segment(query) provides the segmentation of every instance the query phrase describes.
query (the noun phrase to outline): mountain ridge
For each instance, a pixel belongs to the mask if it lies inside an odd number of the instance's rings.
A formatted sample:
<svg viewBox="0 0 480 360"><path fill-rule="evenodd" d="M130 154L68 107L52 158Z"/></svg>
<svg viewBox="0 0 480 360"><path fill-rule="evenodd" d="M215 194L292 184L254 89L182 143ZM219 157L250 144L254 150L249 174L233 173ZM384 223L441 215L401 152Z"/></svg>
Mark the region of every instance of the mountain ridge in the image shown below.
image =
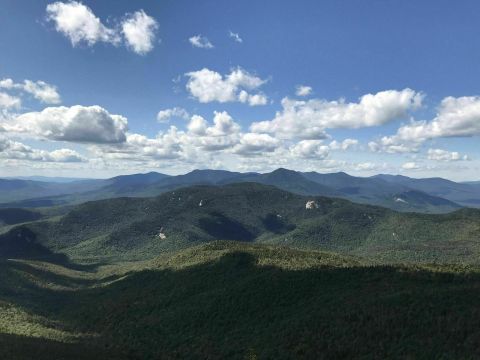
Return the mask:
<svg viewBox="0 0 480 360"><path fill-rule="evenodd" d="M152 198L117 198L93 201L76 206L59 218L45 220L17 226L0 236L0 253L2 257L12 257L18 253L17 246L28 250L29 244L41 246L32 250L33 255L37 250L41 256L52 253L65 255L77 259L125 259L144 258L214 240L226 240L267 243L274 245L285 245L300 248L334 251L349 255L369 256L373 258L395 260L449 261L476 262L480 253L478 244L480 210L462 209L449 214L435 215L412 213L401 213L375 206L358 204L339 198L294 194L269 185L254 183L235 183L221 186L202 185L173 190Z"/></svg>
<svg viewBox="0 0 480 360"><path fill-rule="evenodd" d="M304 195L318 195L340 197L356 202L382 206L401 211L411 211L441 213L457 210L460 205L471 207L480 206L480 187L473 184L461 184L442 179L441 184L450 184L456 191L447 192L445 197L435 195L446 193L437 189L426 186L425 181L432 182L428 178L424 181L400 176L378 175L371 177L357 177L349 175L343 172L322 174L315 172L301 172L280 168L269 173L243 173L220 170L198 169L182 175L173 176L155 172L117 176L109 179L99 180L83 181L66 184L56 184L28 182L26 186L41 186L35 191L45 196L39 197L18 197L18 193L11 191L7 194L3 191L0 182L0 207L31 207L61 205L121 196L144 197L154 196L181 187L196 185L220 185L238 182L254 182L276 186L281 189ZM419 191L431 196L432 203L424 206L417 205L422 201L411 202L411 206L395 202L396 195L408 191ZM438 207L434 204L442 201L433 197L442 198L451 202ZM456 202L458 196L461 192L463 188L463 202ZM44 187L48 187L56 189L50 194ZM5 195L8 199L17 198L15 202L5 201ZM422 199L427 197L417 193ZM448 194L453 196L453 201ZM2 192L4 197L2 202Z"/></svg>

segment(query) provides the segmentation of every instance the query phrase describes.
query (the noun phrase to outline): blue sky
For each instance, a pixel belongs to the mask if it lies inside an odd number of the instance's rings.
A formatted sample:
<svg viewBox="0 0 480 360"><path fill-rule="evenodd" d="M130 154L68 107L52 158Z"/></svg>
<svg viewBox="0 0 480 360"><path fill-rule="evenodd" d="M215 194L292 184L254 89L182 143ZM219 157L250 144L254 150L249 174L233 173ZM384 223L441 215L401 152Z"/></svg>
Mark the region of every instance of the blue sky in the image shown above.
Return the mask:
<svg viewBox="0 0 480 360"><path fill-rule="evenodd" d="M51 175L100 177L153 170L175 174L198 168L220 168L243 171L268 171L280 166L324 172L342 171L363 176L379 173L400 173L416 177L439 176L460 180L477 180L479 167L480 103L478 84L480 69L479 23L476 18L480 8L477 1L362 1L96 1L69 2L0 0L0 149L0 175Z"/></svg>

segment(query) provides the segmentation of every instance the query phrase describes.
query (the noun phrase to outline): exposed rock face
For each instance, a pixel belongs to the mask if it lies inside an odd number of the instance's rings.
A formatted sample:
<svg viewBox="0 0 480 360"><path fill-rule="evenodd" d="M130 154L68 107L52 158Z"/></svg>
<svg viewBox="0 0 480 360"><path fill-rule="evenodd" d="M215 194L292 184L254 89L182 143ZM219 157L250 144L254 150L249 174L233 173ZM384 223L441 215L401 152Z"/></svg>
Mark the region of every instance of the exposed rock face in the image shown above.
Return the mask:
<svg viewBox="0 0 480 360"><path fill-rule="evenodd" d="M166 239L166 236L164 232L163 233L164 229L163 227L162 227L159 232L157 236L161 239L163 240Z"/></svg>
<svg viewBox="0 0 480 360"><path fill-rule="evenodd" d="M202 207L204 204L203 198L201 201L200 199L199 206L200 207Z"/></svg>
<svg viewBox="0 0 480 360"><path fill-rule="evenodd" d="M315 201L311 200L312 201L307 201L306 206L305 204L306 209L316 209L318 208L318 204Z"/></svg>

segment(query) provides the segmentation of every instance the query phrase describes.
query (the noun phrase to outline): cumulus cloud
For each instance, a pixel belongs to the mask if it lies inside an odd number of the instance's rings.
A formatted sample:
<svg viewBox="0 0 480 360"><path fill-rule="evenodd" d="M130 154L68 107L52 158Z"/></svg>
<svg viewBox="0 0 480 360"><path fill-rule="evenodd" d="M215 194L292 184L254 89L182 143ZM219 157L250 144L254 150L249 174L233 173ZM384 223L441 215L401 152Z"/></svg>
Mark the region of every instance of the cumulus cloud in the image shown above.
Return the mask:
<svg viewBox="0 0 480 360"><path fill-rule="evenodd" d="M61 149L50 151L35 149L31 148L31 147L19 142L4 138L0 138L0 158L5 159L11 159L32 161L53 162L60 162L64 163L69 162L85 162L87 160L74 150L68 149Z"/></svg>
<svg viewBox="0 0 480 360"><path fill-rule="evenodd" d="M215 111L213 120L214 124L213 126L206 129L206 134L210 136L222 136L234 134L240 132L240 127L226 111L220 112Z"/></svg>
<svg viewBox="0 0 480 360"><path fill-rule="evenodd" d="M187 127L189 132L195 135L205 135L208 124L206 120L201 116L197 115L193 115Z"/></svg>
<svg viewBox="0 0 480 360"><path fill-rule="evenodd" d="M247 92L257 89L267 81L249 73L241 68L234 69L227 75L223 76L217 72L205 68L198 71L190 72L185 75L189 77L186 87L190 94L201 103L218 102L222 103L239 101L237 102L247 103L252 106L259 105L263 105L267 103L267 97L261 93L251 94Z"/></svg>
<svg viewBox="0 0 480 360"><path fill-rule="evenodd" d="M238 33L235 33L231 31L229 31L229 37L233 39L234 41L238 43L242 43L243 41L243 40Z"/></svg>
<svg viewBox="0 0 480 360"><path fill-rule="evenodd" d="M359 140L347 138L349 139L346 139L341 142L334 140L329 144L330 149L335 150L341 150L345 151L358 145L358 141Z"/></svg>
<svg viewBox="0 0 480 360"><path fill-rule="evenodd" d="M141 155L154 158L155 159L175 159L180 157L182 151L180 142L181 140L177 128L172 126L165 132L159 134L155 139L150 139L145 136L137 134L132 134L127 136L127 143L126 141L127 148L130 148L135 156Z"/></svg>
<svg viewBox="0 0 480 360"><path fill-rule="evenodd" d="M154 18L147 15L142 9L128 16L122 23L122 32L125 38L128 47L137 54L144 55L152 50L154 46L155 37L155 33L158 28L158 25Z"/></svg>
<svg viewBox="0 0 480 360"><path fill-rule="evenodd" d="M441 149L434 149L430 148L428 151L428 159L430 160L441 161L448 161L446 162L455 161L467 160L469 159L467 155L463 155L463 156L458 152L452 152Z"/></svg>
<svg viewBox="0 0 480 360"><path fill-rule="evenodd" d="M57 104L61 102L61 99L56 87L43 81L36 81L26 80L22 83L15 83L11 78L8 78L0 80L0 88L8 90L15 90L31 94L34 98L44 103L51 104Z"/></svg>
<svg viewBox="0 0 480 360"><path fill-rule="evenodd" d="M0 80L0 88L9 89L13 88L15 85L14 81L12 79L8 78Z"/></svg>
<svg viewBox="0 0 480 360"><path fill-rule="evenodd" d="M353 164L352 166L352 170L359 171L376 171L387 168L386 167L386 164L379 164L366 161L368 162L364 162Z"/></svg>
<svg viewBox="0 0 480 360"><path fill-rule="evenodd" d="M356 128L377 126L405 116L411 111L418 109L421 105L423 95L410 89L405 89L401 91L391 90L384 91L374 94L368 94L361 97L358 103L347 103L343 99L336 101L329 101L321 99L314 99L306 101L301 101L284 98L282 102L282 111L277 112L274 120L252 123L251 128L252 132L273 133L282 138L318 139L325 138L325 129L342 128Z"/></svg>
<svg viewBox="0 0 480 360"><path fill-rule="evenodd" d="M311 94L313 89L311 88L313 87L302 85L297 85L295 94L298 96L307 96Z"/></svg>
<svg viewBox="0 0 480 360"><path fill-rule="evenodd" d="M242 137L241 128L227 112L214 112L213 120L211 124L201 116L193 114L184 131L172 125L168 130L161 132L153 139L140 134L127 134L125 143L98 145L91 146L92 151L102 158L109 160L125 160L145 162L151 160L162 160L175 159L187 163L198 157L205 158L209 153L221 154L228 152L233 153L235 146L239 144ZM244 142L246 146L252 140L247 137Z"/></svg>
<svg viewBox="0 0 480 360"><path fill-rule="evenodd" d="M178 118L186 120L188 120L190 117L189 113L183 108L179 107L175 107L173 108L165 109L158 112L157 117L157 121L161 123L165 123L169 122L172 118Z"/></svg>
<svg viewBox="0 0 480 360"><path fill-rule="evenodd" d="M266 105L268 101L268 98L263 94L255 94L253 95L249 94L244 90L243 90L239 93L238 98L238 100L242 103L247 103L251 106Z"/></svg>
<svg viewBox="0 0 480 360"><path fill-rule="evenodd" d="M277 148L279 144L279 140L274 138L267 134L247 133L242 135L240 139L238 144L233 148L233 152L245 156L263 155L266 153L273 152Z"/></svg>
<svg viewBox="0 0 480 360"><path fill-rule="evenodd" d="M158 24L154 18L148 15L142 10L137 11L132 14L126 14L123 20L119 21L119 26L113 27L106 26L94 13L92 9L80 2L76 1L63 2L57 1L46 6L47 20L53 22L57 31L61 33L69 39L74 47L81 43L91 46L99 42L109 43L115 45L119 45L122 41L122 35L126 46L137 54L144 55L153 49L155 40L155 33L158 28Z"/></svg>
<svg viewBox="0 0 480 360"><path fill-rule="evenodd" d="M407 162L401 165L402 169L407 170L416 170L420 169L420 165L415 162Z"/></svg>
<svg viewBox="0 0 480 360"><path fill-rule="evenodd" d="M322 140L302 140L290 147L290 150L293 155L303 158L316 159L322 160L328 157L330 152L329 146L323 144Z"/></svg>
<svg viewBox="0 0 480 360"><path fill-rule="evenodd" d="M200 35L196 35L189 38L189 41L193 47L201 48L206 49L210 49L214 48L213 44L205 37Z"/></svg>
<svg viewBox="0 0 480 360"><path fill-rule="evenodd" d="M89 148L97 157L109 161L114 161L129 162L134 161L141 162L145 162L149 160L168 160L179 159L182 153L182 149L179 140L179 136L177 128L172 126L166 132L160 133L154 138L149 138L143 135L134 133L128 134L124 143L113 144L98 146L100 145L94 145Z"/></svg>
<svg viewBox="0 0 480 360"><path fill-rule="evenodd" d="M480 97L462 97L458 98L448 97L442 100L437 116L431 122L423 121L418 121L401 127L398 131L397 135L398 139L408 141L424 141L428 139L443 137L463 137L476 136L480 135Z"/></svg>
<svg viewBox="0 0 480 360"><path fill-rule="evenodd" d="M390 137L383 137L378 141L372 141L368 143L368 147L370 151L375 152L384 152L392 154L399 153L417 153L420 149L420 143L416 142L405 144L407 143L402 143L398 142L396 138Z"/></svg>
<svg viewBox="0 0 480 360"><path fill-rule="evenodd" d="M61 101L60 97L55 86L48 84L43 81L38 81L34 82L29 80L25 80L22 88L24 91L33 95L33 97L39 100L44 103L51 104L59 104Z"/></svg>
<svg viewBox="0 0 480 360"><path fill-rule="evenodd" d="M160 132L154 139L138 134L128 134L126 142L104 146L95 146L96 151L101 154L107 159L125 159L139 161L170 159L175 159L184 163L190 163L200 161L207 161L211 162L209 156L215 156L217 164L222 164L226 157L233 162L246 158L257 157L257 159L264 159L272 157L282 159L293 164L295 161L302 160L309 161L313 160L326 161L329 156L331 150L346 150L357 145L358 141L354 139L346 139L342 141L332 141L328 145L319 140L303 140L297 143L281 140L269 134L261 133L243 132L241 126L226 112L214 111L212 122L197 114L192 116L183 131L172 125L166 132Z"/></svg>
<svg viewBox="0 0 480 360"><path fill-rule="evenodd" d="M121 40L116 31L104 25L88 6L76 1L71 1L67 3L57 2L47 5L46 11L47 13L47 20L54 22L56 30L69 38L73 46L83 42L90 46L98 42L104 42L116 44Z"/></svg>
<svg viewBox="0 0 480 360"><path fill-rule="evenodd" d="M126 118L120 115L111 114L106 110L99 106L84 106L76 105L71 107L48 107L39 112L30 112L19 115L4 126L7 131L21 133L27 133L38 137L52 140L76 142L81 143L117 143L126 141L126 132L128 128Z"/></svg>
<svg viewBox="0 0 480 360"><path fill-rule="evenodd" d="M214 112L213 125L209 125L207 121L200 116L196 115L193 116L188 126L187 140L189 144L200 148L207 151L217 151L232 148L237 144L240 138L240 132L241 128L226 111L222 112Z"/></svg>
<svg viewBox="0 0 480 360"><path fill-rule="evenodd" d="M17 97L9 95L9 94L2 92L0 92L0 109L4 109L19 108L21 105L21 99Z"/></svg>
<svg viewBox="0 0 480 360"><path fill-rule="evenodd" d="M436 116L430 121L414 121L400 127L395 135L382 137L379 142L372 142L371 149L376 149L377 151L396 152L417 152L422 144L428 140L437 138L456 137L471 137L480 135L480 97L448 97L443 99L438 109Z"/></svg>

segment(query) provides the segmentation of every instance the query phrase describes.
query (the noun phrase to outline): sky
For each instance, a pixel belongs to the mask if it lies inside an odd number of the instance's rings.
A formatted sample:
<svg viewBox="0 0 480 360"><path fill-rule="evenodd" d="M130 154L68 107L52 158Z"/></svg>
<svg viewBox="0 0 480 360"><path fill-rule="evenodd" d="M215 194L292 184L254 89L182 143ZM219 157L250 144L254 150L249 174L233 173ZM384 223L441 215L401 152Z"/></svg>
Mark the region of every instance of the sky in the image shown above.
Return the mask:
<svg viewBox="0 0 480 360"><path fill-rule="evenodd" d="M248 1L214 0L84 1L0 0L0 176L27 176L34 175L102 178L116 175L152 171L177 174L200 168L266 172L281 167L304 171L333 172L342 171L359 176L387 173L419 177L442 177L459 181L480 180L480 90L479 1L434 0L417 2L396 0L350 0Z"/></svg>

